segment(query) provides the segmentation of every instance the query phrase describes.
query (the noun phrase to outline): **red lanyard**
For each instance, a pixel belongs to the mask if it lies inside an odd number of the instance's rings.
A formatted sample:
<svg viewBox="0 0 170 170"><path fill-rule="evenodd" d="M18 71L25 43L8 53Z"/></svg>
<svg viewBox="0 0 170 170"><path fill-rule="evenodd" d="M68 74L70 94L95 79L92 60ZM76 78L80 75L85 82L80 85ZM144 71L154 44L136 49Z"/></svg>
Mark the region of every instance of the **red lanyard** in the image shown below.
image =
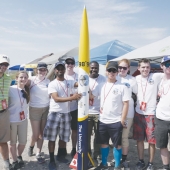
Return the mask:
<svg viewBox="0 0 170 170"><path fill-rule="evenodd" d="M105 100L113 87L115 83L113 83L113 84L108 92L106 96L105 95L105 90L107 82L105 83L104 92L104 99L102 107L102 110L105 102Z"/></svg>
<svg viewBox="0 0 170 170"><path fill-rule="evenodd" d="M44 80L45 78L37 83L34 83L36 79L36 76L33 82L33 84L30 88L30 89L34 86L38 84Z"/></svg>
<svg viewBox="0 0 170 170"><path fill-rule="evenodd" d="M21 108L23 108L24 101L24 97L22 102L21 100L21 97L18 89L18 85L17 88L17 89L20 100Z"/></svg>
<svg viewBox="0 0 170 170"><path fill-rule="evenodd" d="M141 79L141 85L143 96L143 101L145 101L145 96L147 85L147 81L148 83L149 76L148 76L145 87L145 90L143 92L142 80L142 76Z"/></svg>
<svg viewBox="0 0 170 170"><path fill-rule="evenodd" d="M4 99L3 89L4 91L4 77L3 80L3 88L0 88L1 93Z"/></svg>
<svg viewBox="0 0 170 170"><path fill-rule="evenodd" d="M92 88L90 88L91 92L93 90L97 81L99 76L95 79L95 81Z"/></svg>
<svg viewBox="0 0 170 170"><path fill-rule="evenodd" d="M60 81L57 80L60 86L63 90L67 97L68 97L68 92L67 83L67 79L66 82L67 93L64 88L61 84ZM64 84L65 84L65 83L64 82Z"/></svg>

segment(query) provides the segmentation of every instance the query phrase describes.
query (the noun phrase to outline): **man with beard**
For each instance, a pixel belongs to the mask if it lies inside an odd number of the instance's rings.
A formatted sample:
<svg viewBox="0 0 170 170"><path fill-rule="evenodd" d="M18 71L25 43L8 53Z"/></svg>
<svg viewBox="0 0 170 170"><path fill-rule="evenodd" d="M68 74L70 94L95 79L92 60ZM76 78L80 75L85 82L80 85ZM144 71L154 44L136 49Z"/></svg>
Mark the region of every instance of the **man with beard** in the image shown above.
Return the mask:
<svg viewBox="0 0 170 170"><path fill-rule="evenodd" d="M100 110L100 97L101 89L106 80L105 77L99 74L99 66L98 62L94 61L90 62L90 67L89 84L90 92L92 93L93 97L89 99L89 107L88 124L88 150L91 155L91 138L92 132L94 129L95 138L94 136L93 146L94 150L93 155L93 159L96 160L100 155L100 145L96 143L97 131L97 127Z"/></svg>
<svg viewBox="0 0 170 170"><path fill-rule="evenodd" d="M48 93L50 96L50 106L48 118L44 131L44 138L45 140L49 140L48 146L49 152L50 157L49 170L56 170L56 165L54 157L55 143L58 133L61 141L68 142L70 137L70 130L71 120L69 104L71 102L69 101L78 100L81 98L81 94L74 93L71 97L70 95L71 89L75 87L77 87L77 83L74 82L76 81L66 80L64 77L65 69L65 65L61 62L56 62L55 67L56 79L49 83L48 89Z"/></svg>
<svg viewBox="0 0 170 170"><path fill-rule="evenodd" d="M12 169L12 168L9 162L9 152L7 143L10 139L10 126L9 113L7 109L8 107L8 97L9 89L11 81L11 79L5 72L7 69L9 65L9 59L6 55L2 55L1 53L0 58L0 103L1 101L0 106L0 152L4 161L4 168L5 170L9 170Z"/></svg>

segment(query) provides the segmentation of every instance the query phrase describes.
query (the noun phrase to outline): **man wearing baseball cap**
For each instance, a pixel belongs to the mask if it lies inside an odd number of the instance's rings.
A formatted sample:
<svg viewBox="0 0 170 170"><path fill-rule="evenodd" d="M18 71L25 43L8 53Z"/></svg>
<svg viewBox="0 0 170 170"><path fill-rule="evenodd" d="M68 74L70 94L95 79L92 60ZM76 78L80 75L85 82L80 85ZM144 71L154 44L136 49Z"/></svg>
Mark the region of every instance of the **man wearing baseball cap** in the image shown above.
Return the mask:
<svg viewBox="0 0 170 170"><path fill-rule="evenodd" d="M0 150L2 157L4 161L4 168L5 170L9 170L12 169L12 168L9 162L9 154L7 142L10 140L10 126L9 113L7 109L8 107L8 94L11 81L11 79L5 72L7 69L9 65L9 59L6 55L0 54Z"/></svg>
<svg viewBox="0 0 170 170"><path fill-rule="evenodd" d="M116 77L118 73L118 66L116 62L110 61L106 67L107 82L104 84L101 90L100 111L98 126L98 137L97 135L98 140L97 141L101 146L102 161L100 165L94 170L109 169L108 167L107 160L109 152L109 139L111 138L112 141L114 146L113 151L113 153L115 161L115 165L114 170L121 170L120 164L120 160L122 155L121 143L122 137L122 132L123 128L126 128L126 124L125 122L128 111L130 96L128 88L123 84L116 80ZM95 96L95 91L93 95Z"/></svg>
<svg viewBox="0 0 170 170"><path fill-rule="evenodd" d="M81 94L76 93L71 96L70 97L71 91L71 89L77 86L76 82L72 80L67 80L64 78L65 68L65 64L61 62L57 62L55 65L55 69L56 79L49 83L48 89L48 93L50 96L50 102L48 118L44 131L44 139L49 141L48 145L50 157L49 170L56 170L56 165L54 157L55 143L57 136L58 135L59 135L59 139L65 142L68 142L70 138L70 128L71 124L70 107L70 102L74 100L77 100L81 98Z"/></svg>
<svg viewBox="0 0 170 170"><path fill-rule="evenodd" d="M163 164L163 170L170 170L169 165L169 152L167 148L169 135L170 133L170 56L165 56L162 58L161 65L162 70L163 68L164 76L160 83L159 88L158 94L160 98L160 100L158 104L156 109L155 128L156 144L159 149L160 147L160 151Z"/></svg>

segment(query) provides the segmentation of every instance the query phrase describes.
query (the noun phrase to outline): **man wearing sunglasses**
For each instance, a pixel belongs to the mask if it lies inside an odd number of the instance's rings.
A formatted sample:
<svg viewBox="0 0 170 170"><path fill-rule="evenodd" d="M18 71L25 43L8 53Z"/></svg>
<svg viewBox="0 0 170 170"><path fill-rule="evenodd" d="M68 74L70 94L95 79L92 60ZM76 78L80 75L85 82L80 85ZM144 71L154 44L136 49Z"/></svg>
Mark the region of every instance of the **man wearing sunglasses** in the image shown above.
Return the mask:
<svg viewBox="0 0 170 170"><path fill-rule="evenodd" d="M4 168L5 170L9 170L12 169L12 168L9 162L9 152L7 143L10 139L10 126L9 113L7 109L8 107L8 97L9 89L11 81L11 79L5 72L7 69L9 65L9 58L5 55L0 54L0 150L2 157L4 161Z"/></svg>
<svg viewBox="0 0 170 170"><path fill-rule="evenodd" d="M102 145L101 146L102 161L100 165L94 170L108 170L109 168L107 164L107 160L109 152L109 139L111 138L114 147L113 149L113 153L115 161L115 165L114 170L121 170L120 163L121 158L122 154L121 144L122 138L122 132L123 128L126 128L126 118L128 111L130 96L129 91L127 87L116 80L116 77L118 73L118 64L112 61L110 62L109 62L106 68L107 80L107 81L103 86L101 90L100 111L98 127L98 131L97 142Z"/></svg>
<svg viewBox="0 0 170 170"><path fill-rule="evenodd" d="M75 100L74 100L70 102L70 114L72 118L71 121L71 125L72 135L71 133L72 145L71 155L73 158L76 153L77 135L77 128L78 110L78 102ZM70 56L65 59L65 65L66 71L64 75L65 79L73 81L78 82L78 74L74 72L75 63L75 59L72 57ZM66 142L59 140L59 145L57 157L57 160L61 162L68 163L68 159L67 161L64 157L67 155L66 146ZM77 88L72 88L71 91L70 96L77 92Z"/></svg>
<svg viewBox="0 0 170 170"><path fill-rule="evenodd" d="M137 95L137 104L135 110L134 120L133 131L133 137L137 142L137 148L139 160L136 165L135 169L137 170L141 170L145 168L147 169L145 170L154 170L153 159L154 159L155 149L156 140L155 137L155 126L154 119L155 115L157 94L158 90L158 86L163 76L163 73L150 73L151 68L150 61L149 59L143 58L138 63L138 70L140 71L140 75L136 76L136 80L138 88ZM149 151L149 158L147 166L145 166L144 157L144 141L147 141L149 145L148 149Z"/></svg>
<svg viewBox="0 0 170 170"><path fill-rule="evenodd" d="M155 128L156 144L159 149L160 147L160 151L163 164L163 170L170 170L169 165L169 152L167 148L169 135L170 131L170 56L164 56L162 59L161 66L162 70L163 68L164 76L159 86L159 88L158 95L160 96L160 100L157 106L156 111L156 117L155 121L156 123Z"/></svg>

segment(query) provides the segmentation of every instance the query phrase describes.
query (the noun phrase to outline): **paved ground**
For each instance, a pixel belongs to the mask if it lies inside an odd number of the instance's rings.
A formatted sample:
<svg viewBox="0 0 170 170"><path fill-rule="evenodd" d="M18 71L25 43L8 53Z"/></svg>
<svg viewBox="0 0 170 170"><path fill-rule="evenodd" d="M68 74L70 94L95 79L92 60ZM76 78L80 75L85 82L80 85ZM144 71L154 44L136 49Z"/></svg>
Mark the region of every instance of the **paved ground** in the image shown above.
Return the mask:
<svg viewBox="0 0 170 170"><path fill-rule="evenodd" d="M25 167L22 168L22 170L47 170L48 168L49 157L48 152L48 148L47 141L45 141L43 147L42 152L44 153L44 157L45 157L46 161L45 163L40 165L40 164L37 163L35 157L28 157L27 153L28 143L29 145L29 141L31 134L31 130L30 125L29 123L28 132L28 140L25 151L24 151L23 155L23 159L25 162ZM137 156L137 152L136 143L134 140L130 139L130 148L128 158L131 169L132 170L134 170L135 165L138 160ZM154 169L159 169L159 168L162 164L160 156L160 153L158 149L156 149L156 153L154 163L156 168ZM64 164L58 163L57 162L58 166L58 170L70 170L69 166ZM71 143L70 141L67 145L67 150L68 154L67 158L71 161L70 153L71 149ZM144 158L146 163L147 163L148 157L147 144L145 144L145 156ZM113 158L112 149L110 149L110 150L108 161L110 165L110 162ZM2 170L3 164L1 156L0 157L0 170ZM56 150L57 152L57 147ZM93 167L92 169L94 169ZM113 169L112 167L111 169Z"/></svg>

